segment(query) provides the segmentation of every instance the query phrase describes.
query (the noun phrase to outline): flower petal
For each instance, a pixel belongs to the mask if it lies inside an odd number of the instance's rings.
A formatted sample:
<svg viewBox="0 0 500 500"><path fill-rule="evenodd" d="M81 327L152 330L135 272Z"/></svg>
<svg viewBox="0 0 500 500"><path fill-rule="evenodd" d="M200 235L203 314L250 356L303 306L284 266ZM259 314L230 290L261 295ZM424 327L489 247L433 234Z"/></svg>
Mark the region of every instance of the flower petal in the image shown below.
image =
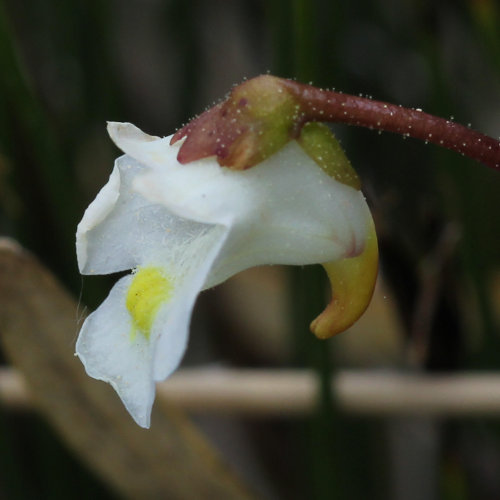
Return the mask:
<svg viewBox="0 0 500 500"><path fill-rule="evenodd" d="M150 167L157 166L165 169L170 163L177 164L177 154L181 143L173 148L169 145L171 136L163 138L148 135L132 124L128 123L108 122L107 129L110 136L114 143L125 153L144 165Z"/></svg>
<svg viewBox="0 0 500 500"><path fill-rule="evenodd" d="M77 228L76 239L76 246L78 265L81 272L87 267L88 257L88 248L87 235L92 228L100 224L112 210L118 199L120 190L120 173L116 166L112 172L106 185L101 190L93 201L86 210L82 219Z"/></svg>
<svg viewBox="0 0 500 500"><path fill-rule="evenodd" d="M95 312L89 316L82 327L76 346L76 351L90 376L110 383L117 392L128 410L139 425L149 427L151 409L154 399L154 381L164 379L178 367L187 344L190 317L194 303L205 281L211 267L227 236L227 229L221 226L205 226L189 239L185 237L174 240L169 252L163 255L160 261L144 262L137 273L121 279L115 286L108 297ZM168 282L166 287L157 286L159 273ZM142 283L137 283L137 278L145 270ZM147 331L136 331L146 324Z"/></svg>
<svg viewBox="0 0 500 500"><path fill-rule="evenodd" d="M207 286L211 286L246 268L263 264L308 264L325 262L359 254L363 249L366 232L371 216L363 196L360 192L335 180L322 171L294 140L277 153L254 168L243 171L232 171L218 166L214 160L202 160L179 167L171 164L165 169L153 168L133 181L135 189L154 203L162 204L176 214L205 223L222 224L232 228L223 253L219 257Z"/></svg>
<svg viewBox="0 0 500 500"><path fill-rule="evenodd" d="M134 339L131 338L132 324L130 315L125 304L125 298L133 276L131 275L123 278L114 286L106 300L87 318L82 327L76 345L76 352L84 365L87 372L90 376L110 383L119 395L127 409L137 423L143 427L149 427L151 409L154 399L155 390L152 374L152 360L155 341L147 340L143 335L136 335Z"/></svg>
<svg viewBox="0 0 500 500"><path fill-rule="evenodd" d="M153 326L152 336L158 335L158 342L153 360L155 380L163 380L167 377L177 368L178 362L171 354L184 351L192 310L196 299L203 287L214 261L224 245L228 235L228 229L223 226L209 226L187 240L179 241L179 244L165 255L162 261L167 273L175 282L175 290L167 306L159 311L157 318Z"/></svg>
<svg viewBox="0 0 500 500"><path fill-rule="evenodd" d="M77 229L77 254L80 271L84 274L106 274L133 268L145 261L161 260L161 254L168 252L171 245L177 245L177 239L185 240L191 238L203 229L206 225L180 218L173 214L164 206L152 203L136 192L132 187L134 177L144 172L146 168L129 156L122 156L115 163L115 167L108 182L87 209Z"/></svg>

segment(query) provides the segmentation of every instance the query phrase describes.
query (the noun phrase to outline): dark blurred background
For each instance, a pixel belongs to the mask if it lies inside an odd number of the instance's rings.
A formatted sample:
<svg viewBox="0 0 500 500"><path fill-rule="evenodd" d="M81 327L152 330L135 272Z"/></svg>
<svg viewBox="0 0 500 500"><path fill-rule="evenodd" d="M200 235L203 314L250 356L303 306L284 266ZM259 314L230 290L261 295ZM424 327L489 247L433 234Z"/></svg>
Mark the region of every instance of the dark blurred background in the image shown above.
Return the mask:
<svg viewBox="0 0 500 500"><path fill-rule="evenodd" d="M456 120L494 137L500 136L500 5L494 0L356 0L348 1L329 0L124 0L0 0L0 234L14 237L34 253L78 297L93 310L107 294L114 278L80 278L74 252L74 232L84 210L108 178L118 152L105 133L106 120L131 122L153 135L167 135L225 95L234 83L267 72L354 94L363 94ZM306 367L316 369L323 396L312 418L225 422L200 418L200 423L217 443L231 427L241 447L219 445L240 465L242 475L256 484L263 498L500 499L500 425L495 419L355 418L341 413L326 387L330 377L337 369L357 367L408 372L450 372L500 369L500 218L499 213L500 175L464 157L413 140L345 126L332 127L361 178L377 225L381 254L381 282L376 305L361 327L327 343L314 340L306 325L324 306L324 280L321 269L270 269L248 273L200 297L185 365L209 362L248 367L281 366ZM39 416L0 409L0 498L114 498L105 480L95 478Z"/></svg>

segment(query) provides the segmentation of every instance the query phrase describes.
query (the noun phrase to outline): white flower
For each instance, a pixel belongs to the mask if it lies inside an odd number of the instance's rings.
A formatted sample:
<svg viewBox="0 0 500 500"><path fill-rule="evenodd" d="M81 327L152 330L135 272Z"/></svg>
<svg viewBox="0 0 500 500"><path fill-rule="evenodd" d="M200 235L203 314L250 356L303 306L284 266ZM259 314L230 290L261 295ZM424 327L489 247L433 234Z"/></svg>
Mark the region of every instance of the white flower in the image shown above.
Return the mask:
<svg viewBox="0 0 500 500"><path fill-rule="evenodd" d="M100 307L85 320L75 349L90 376L111 383L138 425L149 427L151 410L155 393L155 382L167 378L178 366L186 347L191 312L198 293L221 282L243 269L262 264L291 264L300 265L333 261L361 254L371 224L371 216L361 192L337 181L323 172L294 139L264 162L248 170L235 171L220 167L213 157L182 165L175 160L181 141L170 146L170 139L149 136L130 124L109 123L110 137L125 154L118 159L109 180L86 211L77 231L77 254L80 271L84 274L106 274L131 269L133 273L120 279Z"/></svg>

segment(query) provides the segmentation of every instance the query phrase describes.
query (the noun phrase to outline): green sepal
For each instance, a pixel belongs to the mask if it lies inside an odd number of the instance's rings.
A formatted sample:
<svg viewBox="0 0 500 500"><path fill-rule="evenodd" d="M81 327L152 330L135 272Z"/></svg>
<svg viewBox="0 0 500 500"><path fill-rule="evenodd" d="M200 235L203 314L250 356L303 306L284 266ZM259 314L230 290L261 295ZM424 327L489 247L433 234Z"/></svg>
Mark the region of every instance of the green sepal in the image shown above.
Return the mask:
<svg viewBox="0 0 500 500"><path fill-rule="evenodd" d="M357 190L361 190L361 182L359 177L346 156L341 146L333 134L327 126L318 122L308 122L303 127L297 140L307 154L330 176L336 180Z"/></svg>

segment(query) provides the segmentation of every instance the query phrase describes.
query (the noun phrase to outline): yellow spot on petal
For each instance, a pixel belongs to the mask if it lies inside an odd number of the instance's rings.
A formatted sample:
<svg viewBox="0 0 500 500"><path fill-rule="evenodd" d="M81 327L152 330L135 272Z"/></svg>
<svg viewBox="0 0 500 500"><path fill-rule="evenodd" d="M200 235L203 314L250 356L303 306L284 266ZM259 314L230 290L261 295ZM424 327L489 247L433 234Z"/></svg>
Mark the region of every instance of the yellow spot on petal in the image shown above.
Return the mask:
<svg viewBox="0 0 500 500"><path fill-rule="evenodd" d="M126 301L126 306L132 318L132 326L131 337L133 341L138 331L142 335L147 339L149 339L153 322L161 305L171 297L173 289L172 281L166 276L164 270L158 267L143 267L137 269L127 294Z"/></svg>

